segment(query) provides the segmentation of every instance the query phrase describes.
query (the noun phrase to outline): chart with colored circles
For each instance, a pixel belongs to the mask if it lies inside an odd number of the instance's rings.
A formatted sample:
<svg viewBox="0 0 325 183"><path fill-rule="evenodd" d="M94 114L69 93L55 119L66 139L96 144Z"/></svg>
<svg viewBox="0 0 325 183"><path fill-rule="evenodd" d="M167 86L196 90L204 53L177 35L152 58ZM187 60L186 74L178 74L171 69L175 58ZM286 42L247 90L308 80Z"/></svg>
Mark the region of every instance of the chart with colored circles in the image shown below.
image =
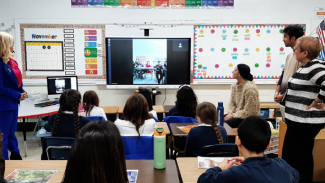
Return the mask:
<svg viewBox="0 0 325 183"><path fill-rule="evenodd" d="M293 50L289 47L285 47L283 40L283 29L290 24L219 24L217 25L194 25L194 32L193 79L233 79L232 73L238 64L243 63L249 66L254 79L278 79L282 72L287 55ZM302 27L306 28L306 24L301 24Z"/></svg>

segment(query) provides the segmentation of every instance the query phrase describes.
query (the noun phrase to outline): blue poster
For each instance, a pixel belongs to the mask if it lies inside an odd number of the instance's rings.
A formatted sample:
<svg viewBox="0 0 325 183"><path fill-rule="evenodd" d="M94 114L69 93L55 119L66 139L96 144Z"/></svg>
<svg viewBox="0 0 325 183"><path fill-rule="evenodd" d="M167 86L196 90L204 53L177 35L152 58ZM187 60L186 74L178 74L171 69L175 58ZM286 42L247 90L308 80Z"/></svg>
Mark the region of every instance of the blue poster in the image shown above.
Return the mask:
<svg viewBox="0 0 325 183"><path fill-rule="evenodd" d="M85 47L95 47L96 49L97 45L97 42L85 42Z"/></svg>

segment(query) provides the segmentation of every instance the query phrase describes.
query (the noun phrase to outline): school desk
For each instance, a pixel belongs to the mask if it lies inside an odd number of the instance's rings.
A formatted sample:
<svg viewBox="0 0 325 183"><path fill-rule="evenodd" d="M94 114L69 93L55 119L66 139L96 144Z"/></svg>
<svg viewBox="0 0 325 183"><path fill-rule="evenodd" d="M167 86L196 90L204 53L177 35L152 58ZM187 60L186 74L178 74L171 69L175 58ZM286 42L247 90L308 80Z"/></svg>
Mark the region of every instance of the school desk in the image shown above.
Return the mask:
<svg viewBox="0 0 325 183"><path fill-rule="evenodd" d="M196 157L192 157L188 158L186 157L182 157L176 159L178 167L178 170L183 183L197 183L197 181L200 175L206 171L208 169L199 169L198 166L198 161Z"/></svg>
<svg viewBox="0 0 325 183"><path fill-rule="evenodd" d="M102 108L104 110L105 114L116 114L119 108L118 106L100 106L100 108Z"/></svg>
<svg viewBox="0 0 325 183"><path fill-rule="evenodd" d="M196 125L198 125L198 123L170 123L170 128L173 136L185 136L189 135L178 128L176 127L179 126ZM227 123L224 123L224 127L226 131L228 136L236 136L237 134L237 132L230 127Z"/></svg>
<svg viewBox="0 0 325 183"><path fill-rule="evenodd" d="M165 111L164 112L164 107L162 106L153 106L153 110L154 110L158 113L164 113ZM124 106L120 106L118 109L117 113L120 114L122 114L124 109Z"/></svg>
<svg viewBox="0 0 325 183"><path fill-rule="evenodd" d="M26 131L25 122L26 118L29 118L38 117L37 125L39 123L41 115L42 116L47 116L58 112L59 108L59 104L51 106L43 107L35 107L34 105L35 103L39 103L34 100L30 99L26 99L25 101L21 101L19 106L18 119L22 119L23 121L23 135L24 141L25 157L27 157L27 152L26 135Z"/></svg>
<svg viewBox="0 0 325 183"><path fill-rule="evenodd" d="M178 183L179 181L178 173L175 162L174 160L166 160L166 169L160 170L154 169L154 160L126 160L126 165L127 169L135 169L139 170L138 179L137 177L137 182L142 183ZM57 183L61 182L64 175L65 170L67 161L65 160L57 160L43 161L39 160L35 161L28 161L26 160L22 161L18 161L13 160L9 161L6 161L5 177L16 169L35 170L59 170L52 178L48 183Z"/></svg>
<svg viewBox="0 0 325 183"><path fill-rule="evenodd" d="M325 182L325 134L325 129L322 129L319 133L315 138L314 149L313 148L314 166L313 181L316 182ZM282 152L284 140L287 128L287 124L282 121L280 122L279 139L279 150L278 157L281 158L282 156ZM297 153L299 153L299 148L297 148ZM303 146L299 147L303 149ZM303 131L302 134L300 135L303 135Z"/></svg>
<svg viewBox="0 0 325 183"><path fill-rule="evenodd" d="M168 127L166 122L156 122L156 126L159 128L164 128L166 135L170 135L170 131Z"/></svg>

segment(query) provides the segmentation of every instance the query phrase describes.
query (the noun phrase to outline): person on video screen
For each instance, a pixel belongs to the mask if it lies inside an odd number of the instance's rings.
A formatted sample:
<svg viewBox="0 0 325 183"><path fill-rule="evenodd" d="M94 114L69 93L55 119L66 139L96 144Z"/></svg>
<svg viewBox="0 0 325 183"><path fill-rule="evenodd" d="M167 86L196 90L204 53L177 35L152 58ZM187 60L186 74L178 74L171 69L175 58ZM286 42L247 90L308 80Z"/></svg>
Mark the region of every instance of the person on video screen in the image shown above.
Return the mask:
<svg viewBox="0 0 325 183"><path fill-rule="evenodd" d="M160 84L160 82L163 78L163 66L161 65L161 61L158 61L158 63L155 68L156 73L156 77L158 81L158 84Z"/></svg>
<svg viewBox="0 0 325 183"><path fill-rule="evenodd" d="M164 64L163 74L164 76L164 82L162 83L167 84L167 59Z"/></svg>

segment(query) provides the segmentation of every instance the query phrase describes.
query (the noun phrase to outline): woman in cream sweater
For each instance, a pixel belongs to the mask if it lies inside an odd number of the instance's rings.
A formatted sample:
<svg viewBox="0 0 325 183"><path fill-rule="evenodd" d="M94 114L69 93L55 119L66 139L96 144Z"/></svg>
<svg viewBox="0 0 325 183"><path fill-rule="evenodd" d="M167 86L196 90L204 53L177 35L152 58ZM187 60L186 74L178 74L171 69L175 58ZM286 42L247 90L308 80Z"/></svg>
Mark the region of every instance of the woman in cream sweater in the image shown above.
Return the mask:
<svg viewBox="0 0 325 183"><path fill-rule="evenodd" d="M241 122L244 119L251 116L259 116L260 110L259 94L256 85L252 81L253 77L250 73L250 69L248 65L244 64L238 64L233 72L233 78L238 80L232 85L231 90L231 97L230 101L228 115L224 119L229 126L233 128L238 128L238 126Z"/></svg>

